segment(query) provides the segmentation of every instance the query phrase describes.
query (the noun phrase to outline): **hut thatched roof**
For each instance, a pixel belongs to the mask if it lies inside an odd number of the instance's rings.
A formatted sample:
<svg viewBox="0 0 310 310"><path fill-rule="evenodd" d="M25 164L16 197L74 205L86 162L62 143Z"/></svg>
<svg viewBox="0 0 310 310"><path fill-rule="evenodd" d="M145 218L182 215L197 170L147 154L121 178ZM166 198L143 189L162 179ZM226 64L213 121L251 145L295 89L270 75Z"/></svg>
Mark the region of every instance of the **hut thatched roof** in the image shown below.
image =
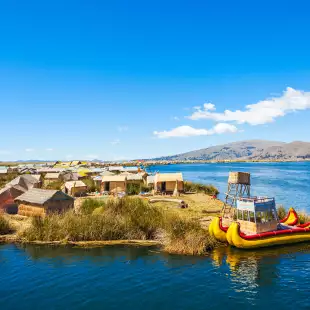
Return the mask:
<svg viewBox="0 0 310 310"><path fill-rule="evenodd" d="M47 201L54 200L62 201L65 200L73 200L73 198L59 190L50 190L33 188L21 195L16 198L15 201L20 203L23 202L39 205L44 205Z"/></svg>
<svg viewBox="0 0 310 310"><path fill-rule="evenodd" d="M60 173L47 173L44 178L44 179L57 180L59 179Z"/></svg>
<svg viewBox="0 0 310 310"><path fill-rule="evenodd" d="M65 183L65 188L69 189L70 191L73 188L87 187L87 186L83 181L79 180L80 181L69 181Z"/></svg>
<svg viewBox="0 0 310 310"><path fill-rule="evenodd" d="M130 174L128 175L127 176L127 180L132 181L139 181L143 180L143 179L142 175L138 174Z"/></svg>
<svg viewBox="0 0 310 310"><path fill-rule="evenodd" d="M160 182L179 181L183 181L183 177L182 173L158 173L155 175L155 179L154 181L155 183Z"/></svg>
<svg viewBox="0 0 310 310"><path fill-rule="evenodd" d="M122 182L126 181L127 176L125 175L113 175L111 176L102 176L102 182Z"/></svg>
<svg viewBox="0 0 310 310"><path fill-rule="evenodd" d="M11 187L17 185L21 186L24 190L28 190L32 188L36 185L40 183L40 181L35 177L32 175L26 174L17 177L7 184L6 187Z"/></svg>

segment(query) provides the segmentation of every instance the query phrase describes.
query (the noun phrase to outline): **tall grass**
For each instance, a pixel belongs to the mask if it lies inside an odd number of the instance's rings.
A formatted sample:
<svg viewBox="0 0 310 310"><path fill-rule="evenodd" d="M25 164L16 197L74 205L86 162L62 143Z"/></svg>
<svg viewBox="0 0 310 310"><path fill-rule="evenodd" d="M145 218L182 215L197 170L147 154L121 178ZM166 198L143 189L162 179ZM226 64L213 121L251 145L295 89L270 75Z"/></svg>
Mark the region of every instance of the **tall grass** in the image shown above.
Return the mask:
<svg viewBox="0 0 310 310"><path fill-rule="evenodd" d="M0 188L4 187L5 185L20 175L16 172L12 172L7 174L1 175L0 176Z"/></svg>
<svg viewBox="0 0 310 310"><path fill-rule="evenodd" d="M113 240L156 240L161 242L165 250L170 252L186 254L204 254L215 246L214 240L209 236L208 232L202 229L198 221L185 219L175 214L168 213L161 209L139 198L109 199L106 203L95 201L91 203L85 199L88 211L78 215L70 211L64 214L53 214L44 218L33 218L31 225L20 235L27 241L88 241ZM100 206L90 213L94 205Z"/></svg>
<svg viewBox="0 0 310 310"><path fill-rule="evenodd" d="M212 185L207 185L198 183L188 182L184 182L184 191L187 192L191 192L204 193L210 195L218 195L219 193L218 189Z"/></svg>
<svg viewBox="0 0 310 310"><path fill-rule="evenodd" d="M80 209L81 213L85 215L88 214L92 214L94 210L105 205L105 201L101 199L96 199L86 198L88 199L84 199L81 205Z"/></svg>
<svg viewBox="0 0 310 310"><path fill-rule="evenodd" d="M137 195L139 194L141 189L141 185L140 184L130 183L128 183L126 189L126 193L129 195Z"/></svg>
<svg viewBox="0 0 310 310"><path fill-rule="evenodd" d="M0 214L0 235L9 234L12 230L8 221Z"/></svg>

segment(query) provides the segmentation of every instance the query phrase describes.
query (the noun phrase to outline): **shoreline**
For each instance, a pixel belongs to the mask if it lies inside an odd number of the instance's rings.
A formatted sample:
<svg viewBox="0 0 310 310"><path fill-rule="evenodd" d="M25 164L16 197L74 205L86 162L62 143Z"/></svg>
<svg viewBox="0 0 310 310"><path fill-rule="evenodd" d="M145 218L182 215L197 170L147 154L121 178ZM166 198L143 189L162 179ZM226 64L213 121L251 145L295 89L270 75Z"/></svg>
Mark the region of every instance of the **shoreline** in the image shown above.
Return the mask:
<svg viewBox="0 0 310 310"><path fill-rule="evenodd" d="M13 235L2 235L0 238L0 244L25 244L40 245L63 246L74 246L83 248L87 248L100 247L117 245L136 246L142 246L149 247L156 246L160 246L164 245L161 242L153 240L115 240L81 241L41 241L37 240L33 241L25 241Z"/></svg>

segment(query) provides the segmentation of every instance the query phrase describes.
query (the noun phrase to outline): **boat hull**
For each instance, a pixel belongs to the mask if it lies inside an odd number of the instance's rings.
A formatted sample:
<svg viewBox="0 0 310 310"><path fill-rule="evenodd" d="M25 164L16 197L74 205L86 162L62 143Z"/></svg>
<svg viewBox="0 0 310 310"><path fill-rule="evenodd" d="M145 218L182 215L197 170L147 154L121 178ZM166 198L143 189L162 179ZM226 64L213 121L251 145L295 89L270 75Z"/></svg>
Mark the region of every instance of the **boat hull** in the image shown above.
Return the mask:
<svg viewBox="0 0 310 310"><path fill-rule="evenodd" d="M274 246L288 244L292 244L301 242L310 241L310 228L302 228L288 229L275 231L253 235L245 235L240 232L240 228L238 223L232 223L229 228L227 234L230 240L230 244L238 248L250 249Z"/></svg>
<svg viewBox="0 0 310 310"><path fill-rule="evenodd" d="M212 221L209 226L209 231L210 235L214 236L217 240L223 242L227 242L226 233L227 235L228 227L223 227L222 224L222 219L219 217L215 217Z"/></svg>

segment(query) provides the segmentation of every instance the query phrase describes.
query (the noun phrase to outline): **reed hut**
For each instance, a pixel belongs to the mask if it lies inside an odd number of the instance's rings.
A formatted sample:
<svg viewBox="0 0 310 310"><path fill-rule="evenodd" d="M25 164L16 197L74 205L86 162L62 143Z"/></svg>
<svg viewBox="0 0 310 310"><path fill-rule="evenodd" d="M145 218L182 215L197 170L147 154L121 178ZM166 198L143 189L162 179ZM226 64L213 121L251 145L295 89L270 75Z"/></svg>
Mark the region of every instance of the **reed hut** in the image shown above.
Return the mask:
<svg viewBox="0 0 310 310"><path fill-rule="evenodd" d="M43 216L47 215L51 213L59 212L63 212L74 207L74 198L66 194L59 190L52 190L38 189L34 188L21 195L16 198L15 201L18 205L18 214L25 216Z"/></svg>
<svg viewBox="0 0 310 310"><path fill-rule="evenodd" d="M25 174L17 177L11 181L5 186L8 187L9 187L17 185L21 186L25 191L34 188L40 188L41 186L41 182L39 178L38 180L38 177L34 175Z"/></svg>
<svg viewBox="0 0 310 310"><path fill-rule="evenodd" d="M75 197L79 196L83 196L86 195L88 187L87 186L83 181L79 180L80 181L69 181L65 183L65 193Z"/></svg>
<svg viewBox="0 0 310 310"><path fill-rule="evenodd" d="M55 173L51 172L52 173L46 173L45 178L44 176L44 180L45 184L48 184L54 182L60 181L60 174L59 172Z"/></svg>
<svg viewBox="0 0 310 310"><path fill-rule="evenodd" d="M142 185L143 183L143 178L141 174L133 174L129 173L126 178L127 182L127 184L137 184Z"/></svg>
<svg viewBox="0 0 310 310"><path fill-rule="evenodd" d="M104 192L110 192L116 189L116 188L120 189L117 191L126 191L126 186L127 176L125 175L114 175L110 176L102 176L101 187L101 191Z"/></svg>
<svg viewBox="0 0 310 310"><path fill-rule="evenodd" d="M173 194L175 191L182 192L184 191L184 184L183 177L182 173L157 173L154 178L154 186L155 192L158 192L168 194Z"/></svg>

